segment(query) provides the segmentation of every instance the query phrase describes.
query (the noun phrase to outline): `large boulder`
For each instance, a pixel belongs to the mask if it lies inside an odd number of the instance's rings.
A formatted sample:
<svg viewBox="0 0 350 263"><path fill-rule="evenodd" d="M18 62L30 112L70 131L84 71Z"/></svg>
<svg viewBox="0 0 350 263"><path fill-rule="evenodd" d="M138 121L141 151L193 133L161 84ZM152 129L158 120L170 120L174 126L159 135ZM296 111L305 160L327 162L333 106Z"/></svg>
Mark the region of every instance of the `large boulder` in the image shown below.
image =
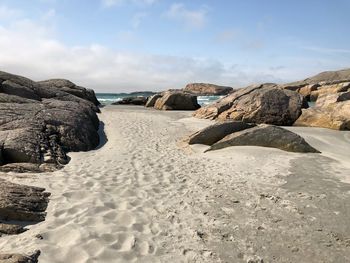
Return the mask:
<svg viewBox="0 0 350 263"><path fill-rule="evenodd" d="M323 95L334 94L342 92L350 91L350 82L340 82L342 83L325 84L323 85L319 84L317 89L310 92L310 100L313 101L317 101L319 96Z"/></svg>
<svg viewBox="0 0 350 263"><path fill-rule="evenodd" d="M151 96L150 96L147 101L145 105L145 107L154 107L155 104L158 99L162 97L162 95L160 94L156 94Z"/></svg>
<svg viewBox="0 0 350 263"><path fill-rule="evenodd" d="M255 85L240 89L210 105L204 107L196 111L193 116L199 118L225 120L229 119L251 123L264 123L278 125L292 125L301 113L301 109L308 107L306 101L303 96L293 91L281 88L275 84L264 84L260 85Z"/></svg>
<svg viewBox="0 0 350 263"><path fill-rule="evenodd" d="M52 82L43 82L46 84L39 84L26 78L4 72L0 72L0 144L1 148L0 171L15 171L19 172L36 171L50 171L61 167L69 161L69 159L66 154L69 151L84 151L93 149L99 144L99 137L97 132L99 125L99 121L96 114L98 110L97 106L89 96L91 95L82 96L85 91L89 95L89 90L74 86L68 82L61 81L63 88L58 85L51 87L47 86ZM69 85L71 90L80 90L82 98L64 91L65 85ZM12 91L7 83L16 83L11 85L15 87ZM38 100L35 96L39 96Z"/></svg>
<svg viewBox="0 0 350 263"><path fill-rule="evenodd" d="M216 150L232 146L253 146L270 147L277 148L281 150L292 152L309 153L317 153L319 152L307 143L303 138L296 134L283 128L277 126L262 124L255 127L232 133L228 135L219 141L213 144L207 151Z"/></svg>
<svg viewBox="0 0 350 263"><path fill-rule="evenodd" d="M163 96L162 97L157 99L155 103L154 108L160 110L195 110L199 108L200 108L200 106L197 101L197 97L193 95L184 93L182 92L165 92Z"/></svg>
<svg viewBox="0 0 350 263"><path fill-rule="evenodd" d="M231 87L215 85L216 84L202 83L189 83L191 84L187 84L183 91L187 93L191 93L192 94L205 96L210 95L215 95L217 96L222 95L226 95L233 91L233 88Z"/></svg>
<svg viewBox="0 0 350 263"><path fill-rule="evenodd" d="M218 122L203 129L191 135L187 140L188 144L198 144L211 145L222 139L226 136L232 133L236 132L249 128L253 127L256 125L242 122L234 121L225 121L223 122Z"/></svg>
<svg viewBox="0 0 350 263"><path fill-rule="evenodd" d="M301 115L294 125L298 126L302 126L319 127L328 128L338 130L350 130L350 100L345 100L347 101L342 101L333 103L329 103L326 101L320 103L320 106L311 107L311 108L303 110ZM331 102L334 98L332 95ZM321 100L326 100L325 98Z"/></svg>
<svg viewBox="0 0 350 263"><path fill-rule="evenodd" d="M139 105L144 106L149 98L142 96L138 96L136 97L126 97L119 101L113 102L112 105Z"/></svg>

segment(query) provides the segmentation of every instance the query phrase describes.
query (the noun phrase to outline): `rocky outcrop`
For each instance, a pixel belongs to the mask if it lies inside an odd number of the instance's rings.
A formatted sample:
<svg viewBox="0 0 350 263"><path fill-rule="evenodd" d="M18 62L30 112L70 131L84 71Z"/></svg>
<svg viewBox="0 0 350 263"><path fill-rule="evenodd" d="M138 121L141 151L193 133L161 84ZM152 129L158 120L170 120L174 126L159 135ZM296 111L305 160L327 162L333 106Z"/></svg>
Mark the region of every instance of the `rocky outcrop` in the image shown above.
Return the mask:
<svg viewBox="0 0 350 263"><path fill-rule="evenodd" d="M303 138L296 134L283 128L271 125L262 124L255 127L242 130L242 131L235 132L226 136L222 139L212 145L207 151L211 151L233 146L252 146L269 147L276 148L282 150L291 152L308 153L317 153L318 151L309 145Z"/></svg>
<svg viewBox="0 0 350 263"><path fill-rule="evenodd" d="M139 96L135 97L126 97L119 101L113 102L112 105L139 105L143 106L147 104L146 103L148 99L147 97Z"/></svg>
<svg viewBox="0 0 350 263"><path fill-rule="evenodd" d="M0 221L0 238L2 234L9 235L13 235L22 233L26 231L23 227L19 225L11 224L1 223Z"/></svg>
<svg viewBox="0 0 350 263"><path fill-rule="evenodd" d="M0 254L0 263L37 263L40 255L40 251L38 250L36 251L30 255L12 254Z"/></svg>
<svg viewBox="0 0 350 263"><path fill-rule="evenodd" d="M197 97L193 95L184 93L182 92L165 92L163 96L157 99L155 103L154 108L160 110L195 110L199 108L200 108L200 106L197 101Z"/></svg>
<svg viewBox="0 0 350 263"><path fill-rule="evenodd" d="M234 88L225 86L219 86L214 84L202 83L191 83L186 85L186 86L183 90L184 92L200 96L205 96L214 95L218 96L222 95L226 95L232 92Z"/></svg>
<svg viewBox="0 0 350 263"><path fill-rule="evenodd" d="M222 139L226 136L232 133L247 129L256 126L253 124L248 124L243 122L233 121L226 121L224 122L218 122L199 131L191 135L187 140L188 144L198 144L211 145Z"/></svg>
<svg viewBox="0 0 350 263"><path fill-rule="evenodd" d="M325 103L320 106L316 106L308 109L304 109L300 118L296 121L294 125L299 126L320 127L333 129L338 130L350 130L350 100L342 101L334 103Z"/></svg>
<svg viewBox="0 0 350 263"><path fill-rule="evenodd" d="M261 85L254 85L238 90L214 103L204 107L196 111L193 116L199 118L225 120L229 119L232 120L241 121L249 123L262 123L278 125L292 125L301 113L301 109L308 107L305 99L299 94L293 91L280 88L277 84L263 84Z"/></svg>
<svg viewBox="0 0 350 263"><path fill-rule="evenodd" d="M96 114L98 103L92 91L76 86L67 80L53 80L37 83L26 78L0 71L0 171L29 172L49 171L59 168L70 160L65 153L72 151L86 151L95 148L99 142L99 137L97 131L100 124Z"/></svg>
<svg viewBox="0 0 350 263"><path fill-rule="evenodd" d="M344 70L323 72L317 75L307 79L300 81L281 85L281 87L287 89L292 90L298 92L304 96L308 101L316 101L319 96L323 94L332 94L340 92L349 91L350 85L350 69L346 69Z"/></svg>
<svg viewBox="0 0 350 263"><path fill-rule="evenodd" d="M32 221L36 222L43 221L46 215L45 211L47 207L48 203L48 198L50 194L46 192L44 188L41 188L16 184L0 179L0 220L3 221Z"/></svg>
<svg viewBox="0 0 350 263"><path fill-rule="evenodd" d="M154 95L149 97L145 105L145 107L154 107L155 104L158 99L162 97L162 95L160 94L156 94Z"/></svg>

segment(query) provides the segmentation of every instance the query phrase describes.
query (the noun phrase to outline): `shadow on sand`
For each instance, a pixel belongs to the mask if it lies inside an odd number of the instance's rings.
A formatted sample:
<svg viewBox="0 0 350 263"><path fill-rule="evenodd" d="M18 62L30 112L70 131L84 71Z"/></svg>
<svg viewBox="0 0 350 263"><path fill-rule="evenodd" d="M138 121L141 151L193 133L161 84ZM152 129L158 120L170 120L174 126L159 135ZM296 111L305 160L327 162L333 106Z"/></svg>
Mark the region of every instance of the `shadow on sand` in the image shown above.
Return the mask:
<svg viewBox="0 0 350 263"><path fill-rule="evenodd" d="M108 140L106 135L105 132L104 128L105 126L104 122L100 121L98 133L99 135L99 144L96 148L95 150L101 149L107 142Z"/></svg>

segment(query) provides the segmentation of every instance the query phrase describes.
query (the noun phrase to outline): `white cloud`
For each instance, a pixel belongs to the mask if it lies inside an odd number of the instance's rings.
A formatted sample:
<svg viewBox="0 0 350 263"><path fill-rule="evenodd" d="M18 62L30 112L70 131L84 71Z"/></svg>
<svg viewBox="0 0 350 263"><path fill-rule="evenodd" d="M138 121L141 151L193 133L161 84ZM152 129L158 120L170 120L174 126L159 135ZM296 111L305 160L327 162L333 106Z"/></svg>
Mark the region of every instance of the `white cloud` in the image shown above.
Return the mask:
<svg viewBox="0 0 350 263"><path fill-rule="evenodd" d="M139 6L143 6L152 5L158 1L159 0L101 0L104 7L108 7L119 6L123 4L134 4Z"/></svg>
<svg viewBox="0 0 350 263"><path fill-rule="evenodd" d="M201 28L205 25L207 21L207 17L208 9L205 7L201 7L200 9L196 10L190 10L186 8L184 4L180 3L175 3L170 6L170 8L164 14L164 16L170 19L178 21L184 23L186 27L193 29L197 29Z"/></svg>
<svg viewBox="0 0 350 263"><path fill-rule="evenodd" d="M342 54L340 53L346 54L350 54L350 49L331 48L329 48L313 46L306 46L301 48L303 48L303 49L316 52L324 53L328 53L332 54L337 53Z"/></svg>

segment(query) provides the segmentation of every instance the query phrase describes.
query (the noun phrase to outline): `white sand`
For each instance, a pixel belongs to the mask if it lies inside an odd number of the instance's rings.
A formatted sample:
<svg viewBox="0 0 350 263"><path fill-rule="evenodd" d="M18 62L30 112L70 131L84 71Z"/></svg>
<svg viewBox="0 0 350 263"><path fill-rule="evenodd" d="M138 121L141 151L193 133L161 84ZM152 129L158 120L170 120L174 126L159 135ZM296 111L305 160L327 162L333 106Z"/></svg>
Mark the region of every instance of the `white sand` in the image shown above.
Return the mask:
<svg viewBox="0 0 350 263"><path fill-rule="evenodd" d="M0 247L2 252L29 252L39 248L42 252L39 262L212 262L244 260L264 254L260 247L256 248L243 238L252 236L237 232L237 240L231 242L232 249L225 249L229 244L220 241L227 229L256 229L255 224L261 223L259 217L250 217L250 212L256 212L260 204L255 205L261 193L268 191L283 196L286 190L275 190L285 182L284 178L289 174L290 161L304 156L273 149L254 147L236 147L203 154L204 147L194 146L192 154L188 154L177 146L177 142L185 135L208 125L209 121L192 119L189 112L160 112L139 108L111 106L103 109L99 117L104 124L108 142L100 148L89 152L71 153L72 160L65 168L57 172L33 175L0 175L10 181L44 187L52 193L45 222L31 226L29 231L17 236L0 238ZM308 141L322 151L325 156L339 160L339 167L345 172L334 175L345 181L350 179L350 173L346 169L350 163L349 148L349 133L325 132L319 129L290 128L305 136ZM286 216L299 220L295 210L296 203L284 199L285 205L271 208L271 211L286 211ZM238 213L235 209L236 197L242 205ZM42 234L43 240L33 238L37 234ZM237 191L228 195L230 189ZM264 222L265 228L268 229L268 223ZM245 218L239 219L240 214Z"/></svg>

